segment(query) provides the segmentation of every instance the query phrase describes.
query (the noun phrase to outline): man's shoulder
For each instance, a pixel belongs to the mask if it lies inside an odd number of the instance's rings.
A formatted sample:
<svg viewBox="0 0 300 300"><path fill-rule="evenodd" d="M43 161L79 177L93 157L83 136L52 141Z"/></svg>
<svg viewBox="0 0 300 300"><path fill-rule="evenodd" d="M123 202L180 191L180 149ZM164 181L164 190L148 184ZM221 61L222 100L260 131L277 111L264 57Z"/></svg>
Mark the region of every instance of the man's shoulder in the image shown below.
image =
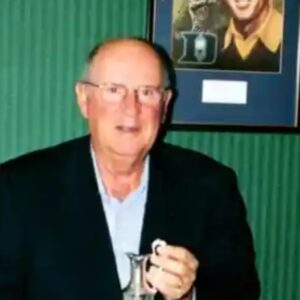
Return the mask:
<svg viewBox="0 0 300 300"><path fill-rule="evenodd" d="M85 147L88 142L88 137L82 137L63 142L59 144L27 153L15 158L9 160L1 164L0 165L0 171L6 171L16 173L20 172L23 173L29 172L27 173L35 172L40 169L43 170L49 170L57 168L57 167L75 152L74 149Z"/></svg>
<svg viewBox="0 0 300 300"><path fill-rule="evenodd" d="M162 143L158 148L157 151L160 163L163 167L167 169L171 172L179 172L183 174L194 175L199 176L203 175L206 177L213 176L232 173L232 170L228 167L217 161L211 157L201 152L166 143Z"/></svg>

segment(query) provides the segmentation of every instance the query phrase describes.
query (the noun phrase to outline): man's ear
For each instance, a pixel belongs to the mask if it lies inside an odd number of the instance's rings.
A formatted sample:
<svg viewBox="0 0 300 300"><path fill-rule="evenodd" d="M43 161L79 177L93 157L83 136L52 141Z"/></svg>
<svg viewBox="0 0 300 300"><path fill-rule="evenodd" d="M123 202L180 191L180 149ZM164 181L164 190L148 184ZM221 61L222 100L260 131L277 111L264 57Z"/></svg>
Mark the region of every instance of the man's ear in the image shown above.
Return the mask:
<svg viewBox="0 0 300 300"><path fill-rule="evenodd" d="M169 90L165 91L163 99L162 108L162 120L161 120L163 124L165 122L168 111L168 108L173 95L173 93L171 89L167 89Z"/></svg>
<svg viewBox="0 0 300 300"><path fill-rule="evenodd" d="M87 107L88 103L88 99L85 86L83 83L79 82L77 82L75 86L75 91L78 105L82 115L84 118L88 118L88 109Z"/></svg>

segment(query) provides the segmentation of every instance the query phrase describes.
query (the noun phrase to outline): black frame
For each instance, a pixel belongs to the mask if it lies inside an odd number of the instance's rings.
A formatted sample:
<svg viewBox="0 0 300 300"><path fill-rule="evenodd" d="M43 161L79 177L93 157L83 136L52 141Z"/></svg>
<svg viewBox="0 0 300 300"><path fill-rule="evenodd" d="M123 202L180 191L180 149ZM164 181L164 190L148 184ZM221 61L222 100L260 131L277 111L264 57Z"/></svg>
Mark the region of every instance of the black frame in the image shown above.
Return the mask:
<svg viewBox="0 0 300 300"><path fill-rule="evenodd" d="M300 22L299 18L300 14L300 3L298 11L293 8L294 13L296 11L298 17L297 26L297 35L294 40L297 44L296 56L293 63L296 64L295 70L294 87L295 85L294 98L294 116L293 123L285 124L276 124L276 121L272 124L266 124L246 123L242 124L227 122L229 121L219 122L209 122L201 120L194 122L187 122L184 120L176 120L170 123L170 127L173 129L178 129L191 130L198 129L200 125L203 130L212 130L216 129L223 131L239 131L241 130L251 132L255 131L264 132L268 132L272 131L279 132L294 132L299 133L300 129L299 125L300 121L299 108L299 89L300 59L299 55L300 41ZM162 36L166 29L162 30L159 26L156 19L162 10L154 11L158 2L169 3L170 8L172 8L173 0L156 0L150 1L149 10L149 18L148 35L151 40L163 46L170 55L170 49L160 40L166 41L167 39L171 40L172 36ZM160 18L165 20L163 26L168 27L171 31L170 18L164 16L160 16ZM233 72L227 71L218 74L218 78L222 78L222 76L228 76ZM283 0L286 9L285 14L290 16L289 12L291 7ZM205 75L212 72L210 70L204 70L195 71ZM235 72L233 76L237 77L239 76L239 72ZM177 101L182 101L179 94ZM287 46L283 42L283 48ZM276 76L283 76L281 73ZM175 70L177 75L179 70ZM240 76L245 77L245 73ZM188 70L184 72L192 72ZM287 18L285 15L285 21ZM175 107L176 109L176 102Z"/></svg>

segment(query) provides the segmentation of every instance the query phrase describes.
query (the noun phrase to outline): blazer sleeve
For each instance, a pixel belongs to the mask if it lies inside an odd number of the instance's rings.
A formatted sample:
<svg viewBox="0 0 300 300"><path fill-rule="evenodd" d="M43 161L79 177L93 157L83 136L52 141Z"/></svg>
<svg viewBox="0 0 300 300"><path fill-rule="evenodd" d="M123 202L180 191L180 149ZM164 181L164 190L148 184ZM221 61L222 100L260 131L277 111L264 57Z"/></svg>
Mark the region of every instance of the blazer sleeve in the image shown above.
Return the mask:
<svg viewBox="0 0 300 300"><path fill-rule="evenodd" d="M260 287L255 265L255 256L252 237L246 218L246 212L241 195L238 189L236 175L232 170L226 169L225 176L221 176L217 182L214 182L210 197L209 222L207 227L206 240L207 245L199 256L200 266L195 285L196 289L197 300L223 300L227 299L238 300L255 300L259 299L260 291Z"/></svg>
<svg viewBox="0 0 300 300"><path fill-rule="evenodd" d="M0 165L0 300L17 300L22 299L22 289L23 267L22 269L23 262L22 257L23 247L22 243L23 235L20 224L20 221L18 217L18 210L15 202L13 204L13 197L9 187L9 178L4 172L3 168Z"/></svg>

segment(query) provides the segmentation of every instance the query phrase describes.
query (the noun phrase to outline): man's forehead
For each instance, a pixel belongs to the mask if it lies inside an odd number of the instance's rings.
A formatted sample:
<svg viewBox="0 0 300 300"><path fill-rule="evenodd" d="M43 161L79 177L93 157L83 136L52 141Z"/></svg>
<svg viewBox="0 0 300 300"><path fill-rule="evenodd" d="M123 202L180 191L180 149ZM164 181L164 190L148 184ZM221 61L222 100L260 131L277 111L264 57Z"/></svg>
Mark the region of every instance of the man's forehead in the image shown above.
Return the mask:
<svg viewBox="0 0 300 300"><path fill-rule="evenodd" d="M155 70L156 69L160 71L163 69L162 63L158 55L150 46L146 44L141 42L129 41L123 41L121 42L111 42L106 44L102 46L94 57L91 63L89 68L92 73L101 71L102 68L109 69L115 69L119 67L126 67L128 68L139 65L142 68L148 66L149 69Z"/></svg>
<svg viewBox="0 0 300 300"><path fill-rule="evenodd" d="M165 69L163 61L158 53L153 46L149 45L145 42L133 40L118 40L116 41L109 42L99 47L99 48L90 61L87 72L87 76L89 80L99 81L100 80L107 80L107 77L114 77L114 80L117 80L121 82L128 79L136 77L150 82L155 81L155 84L161 84L159 83L165 79Z"/></svg>
<svg viewBox="0 0 300 300"><path fill-rule="evenodd" d="M159 56L152 47L144 42L136 40L132 40L122 40L110 41L105 44L101 47L97 53L94 58L96 60L113 57L113 58L122 57L127 57L131 58L134 57L134 54L139 54L138 58L142 56L152 57L159 60Z"/></svg>

